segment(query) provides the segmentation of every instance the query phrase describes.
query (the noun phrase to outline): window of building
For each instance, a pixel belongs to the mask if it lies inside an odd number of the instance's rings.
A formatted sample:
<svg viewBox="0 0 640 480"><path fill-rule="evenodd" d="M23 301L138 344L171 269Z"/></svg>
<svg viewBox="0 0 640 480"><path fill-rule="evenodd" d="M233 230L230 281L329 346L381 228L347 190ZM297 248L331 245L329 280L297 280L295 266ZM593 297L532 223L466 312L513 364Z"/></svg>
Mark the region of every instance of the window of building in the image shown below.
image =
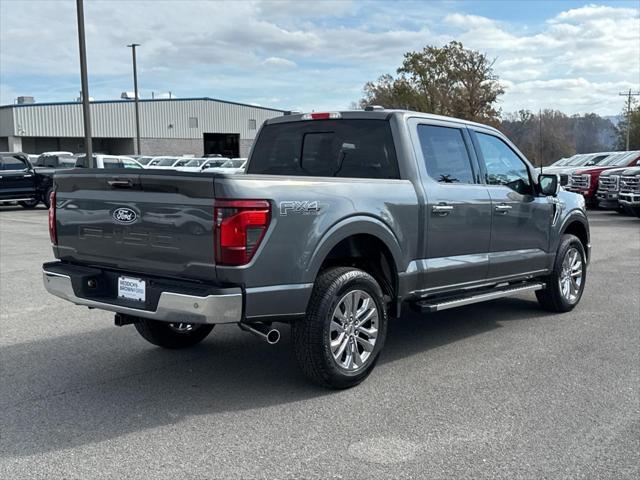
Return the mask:
<svg viewBox="0 0 640 480"><path fill-rule="evenodd" d="M198 128L198 118L196 117L189 117L189 128Z"/></svg>
<svg viewBox="0 0 640 480"><path fill-rule="evenodd" d="M248 129L251 130L256 130L257 128L257 121L254 119L249 119L248 122Z"/></svg>
<svg viewBox="0 0 640 480"><path fill-rule="evenodd" d="M469 155L464 140L461 130L457 128L444 127L428 125L418 125L417 130L428 175L437 182L444 183L475 183Z"/></svg>

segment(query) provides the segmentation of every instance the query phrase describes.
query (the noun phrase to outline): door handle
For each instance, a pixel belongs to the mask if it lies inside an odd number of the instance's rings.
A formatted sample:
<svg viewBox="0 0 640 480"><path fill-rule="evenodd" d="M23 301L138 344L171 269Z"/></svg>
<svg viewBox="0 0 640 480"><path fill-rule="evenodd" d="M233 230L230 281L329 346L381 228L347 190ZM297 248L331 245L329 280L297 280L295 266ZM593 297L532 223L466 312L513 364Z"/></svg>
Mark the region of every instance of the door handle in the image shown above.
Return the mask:
<svg viewBox="0 0 640 480"><path fill-rule="evenodd" d="M505 214L509 212L508 211L512 209L512 206L510 205L504 204L500 204L495 206L495 211L501 213Z"/></svg>
<svg viewBox="0 0 640 480"><path fill-rule="evenodd" d="M447 215L452 211L454 210L454 207L450 205L442 204L438 204L440 205L434 205L432 208L432 212L438 215L443 216Z"/></svg>
<svg viewBox="0 0 640 480"><path fill-rule="evenodd" d="M132 188L133 184L130 180L110 180L107 182L111 187L116 188Z"/></svg>
<svg viewBox="0 0 640 480"><path fill-rule="evenodd" d="M33 176L32 174L25 174L24 173L23 178L29 178Z"/></svg>

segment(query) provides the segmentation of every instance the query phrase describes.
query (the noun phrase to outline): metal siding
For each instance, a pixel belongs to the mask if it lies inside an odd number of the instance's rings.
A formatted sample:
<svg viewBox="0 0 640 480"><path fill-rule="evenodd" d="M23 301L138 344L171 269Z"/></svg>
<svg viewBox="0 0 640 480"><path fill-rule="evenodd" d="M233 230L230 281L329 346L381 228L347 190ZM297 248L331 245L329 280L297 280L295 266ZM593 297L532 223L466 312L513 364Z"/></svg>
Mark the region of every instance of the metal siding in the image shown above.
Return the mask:
<svg viewBox="0 0 640 480"><path fill-rule="evenodd" d="M141 138L202 138L203 133L238 133L241 139L254 139L257 130L248 130L248 119L256 119L257 129L267 119L283 115L280 112L210 100L175 101L140 102ZM22 136L49 137L83 137L82 114L82 104L71 104L47 105L0 109L3 129L5 125L4 117L13 113L15 117L15 130ZM103 138L135 138L135 109L134 102L115 102L113 103L91 103L92 136ZM189 117L198 117L198 128L189 128Z"/></svg>
<svg viewBox="0 0 640 480"><path fill-rule="evenodd" d="M0 137L5 137L12 136L16 135L14 128L13 115L13 109L9 108L4 109L0 109Z"/></svg>

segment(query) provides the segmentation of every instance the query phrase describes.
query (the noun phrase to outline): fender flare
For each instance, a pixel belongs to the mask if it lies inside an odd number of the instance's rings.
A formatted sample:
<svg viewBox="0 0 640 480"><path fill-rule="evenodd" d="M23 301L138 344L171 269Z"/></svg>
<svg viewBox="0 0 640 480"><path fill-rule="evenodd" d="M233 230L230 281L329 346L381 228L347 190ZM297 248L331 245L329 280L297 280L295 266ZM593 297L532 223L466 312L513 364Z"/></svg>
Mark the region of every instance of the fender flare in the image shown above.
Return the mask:
<svg viewBox="0 0 640 480"><path fill-rule="evenodd" d="M400 272L405 270L402 264L402 252L398 240L393 232L386 224L374 217L364 216L353 216L341 220L335 224L326 232L318 243L312 256L305 270L305 281L312 283L316 278L322 264L332 249L340 242L349 237L360 234L367 234L375 237L381 241L387 248L390 251L396 272Z"/></svg>

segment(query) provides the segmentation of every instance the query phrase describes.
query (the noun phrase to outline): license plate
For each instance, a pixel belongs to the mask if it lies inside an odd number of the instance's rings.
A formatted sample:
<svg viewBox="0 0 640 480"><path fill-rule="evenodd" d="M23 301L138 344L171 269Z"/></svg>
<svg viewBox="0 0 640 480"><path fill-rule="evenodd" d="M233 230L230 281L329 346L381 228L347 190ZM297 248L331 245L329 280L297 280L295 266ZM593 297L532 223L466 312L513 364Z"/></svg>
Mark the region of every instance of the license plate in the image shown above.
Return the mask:
<svg viewBox="0 0 640 480"><path fill-rule="evenodd" d="M146 298L146 285L144 280L128 277L119 276L118 279L118 297L130 300L140 301L144 302Z"/></svg>

